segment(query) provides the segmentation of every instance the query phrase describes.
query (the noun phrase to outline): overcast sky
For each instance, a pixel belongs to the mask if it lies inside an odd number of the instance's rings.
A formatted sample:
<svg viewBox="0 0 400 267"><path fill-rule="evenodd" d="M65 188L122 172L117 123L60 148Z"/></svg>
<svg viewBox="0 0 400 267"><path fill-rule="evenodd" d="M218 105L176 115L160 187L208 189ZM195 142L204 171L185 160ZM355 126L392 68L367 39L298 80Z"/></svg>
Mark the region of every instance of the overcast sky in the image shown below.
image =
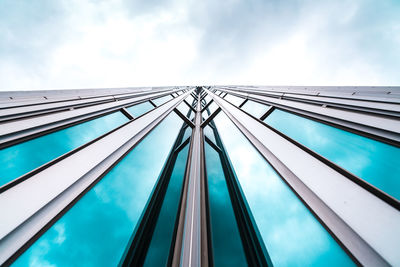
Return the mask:
<svg viewBox="0 0 400 267"><path fill-rule="evenodd" d="M272 0L220 0L181 1L175 0L25 0L0 0L0 90L118 87L137 86L215 84L290 85L400 85L400 0L334 0L330 1Z"/></svg>

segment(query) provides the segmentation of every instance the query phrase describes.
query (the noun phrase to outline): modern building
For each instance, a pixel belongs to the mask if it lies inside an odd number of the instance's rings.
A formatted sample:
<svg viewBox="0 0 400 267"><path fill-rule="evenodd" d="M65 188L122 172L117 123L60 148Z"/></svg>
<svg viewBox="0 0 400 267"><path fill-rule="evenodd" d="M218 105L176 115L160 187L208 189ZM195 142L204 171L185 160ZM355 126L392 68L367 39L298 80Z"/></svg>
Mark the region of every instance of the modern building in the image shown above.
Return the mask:
<svg viewBox="0 0 400 267"><path fill-rule="evenodd" d="M268 87L246 86L187 86L177 87L62 90L0 93L0 265L27 266L342 266L358 265L373 266L400 265L400 87Z"/></svg>

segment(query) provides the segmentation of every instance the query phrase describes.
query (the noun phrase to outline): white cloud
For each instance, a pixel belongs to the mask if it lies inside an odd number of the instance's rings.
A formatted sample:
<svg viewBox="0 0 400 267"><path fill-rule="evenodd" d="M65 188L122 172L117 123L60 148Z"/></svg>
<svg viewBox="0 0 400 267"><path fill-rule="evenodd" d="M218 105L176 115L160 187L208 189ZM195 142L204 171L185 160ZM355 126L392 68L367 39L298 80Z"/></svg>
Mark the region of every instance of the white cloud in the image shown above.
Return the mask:
<svg viewBox="0 0 400 267"><path fill-rule="evenodd" d="M350 1L345 0L332 2L292 1L282 3L278 1L265 2L256 0L246 2L235 0L228 3L156 0L149 2L140 1L128 2L123 0L101 1L76 1L60 1L57 7L53 2L16 6L5 0L1 5L11 14L0 19L0 34L5 37L0 43L0 90L142 86L196 84L320 85L396 85L400 80L398 73L400 66L400 20L394 15L400 8L395 2L378 4L368 0ZM31 15L43 11L39 19L33 19ZM386 13L384 17L373 14L375 10Z"/></svg>

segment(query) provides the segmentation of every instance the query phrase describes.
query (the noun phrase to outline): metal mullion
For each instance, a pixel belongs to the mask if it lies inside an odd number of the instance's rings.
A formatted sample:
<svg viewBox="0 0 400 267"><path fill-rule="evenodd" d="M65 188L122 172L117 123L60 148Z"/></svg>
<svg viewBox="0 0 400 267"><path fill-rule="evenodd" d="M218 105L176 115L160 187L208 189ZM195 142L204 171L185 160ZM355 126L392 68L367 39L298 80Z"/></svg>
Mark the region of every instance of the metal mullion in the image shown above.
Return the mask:
<svg viewBox="0 0 400 267"><path fill-rule="evenodd" d="M205 209L204 204L204 182L201 180L204 179L204 164L201 151L202 147L202 130L200 126L201 118L201 106L200 101L197 101L195 120L195 127L192 132L191 145L189 149L190 157L190 169L188 173L187 182L185 193L185 201L181 203L183 204L178 229L179 229L177 239L178 241L175 246L172 262L172 266L176 266L180 265L187 266L208 266L207 242L207 234L203 231L207 231L207 225L204 225L204 213ZM199 94L199 88L197 88L197 94ZM196 96L198 99L200 96Z"/></svg>
<svg viewBox="0 0 400 267"><path fill-rule="evenodd" d="M333 101L329 101L325 99L315 99L301 98L290 96L285 95L281 98L288 100L313 104L333 107L340 109L346 109L354 111L359 111L371 114L378 115L382 115L392 117L400 117L400 110L393 110L393 108L399 106L398 104L386 104L393 107L380 108L376 106L382 103L370 101L372 105L362 105L357 102L363 102L358 100L346 100L349 101L353 101L357 103L342 103ZM323 98L322 96L318 98Z"/></svg>
<svg viewBox="0 0 400 267"><path fill-rule="evenodd" d="M348 92L328 91L320 90L327 87L315 87L315 93L312 93L304 91L300 92L294 92L290 90L296 89L301 90L301 89L294 87L289 88L289 87L284 90L266 90L258 87L258 90L254 90L254 88L250 89L247 87L244 89L235 89L223 87L228 90L233 90L239 92L243 92L247 93L250 92L261 95L275 95L279 94L283 96L285 94L295 95L299 98L304 97L317 97L348 100L354 101L375 102L389 104L399 104L400 100L395 98L389 98L377 97L356 94L353 89L353 93L351 94ZM340 88L348 88L346 87L337 87ZM362 88L360 87L354 87L357 88Z"/></svg>
<svg viewBox="0 0 400 267"><path fill-rule="evenodd" d="M182 143L176 148L174 152L177 153L179 153L190 141L190 137L189 137L184 140L182 140ZM185 131L187 127L185 127L184 129Z"/></svg>
<svg viewBox="0 0 400 267"><path fill-rule="evenodd" d="M274 106L269 106L268 110L265 113L260 119L242 110L244 112L254 120L259 120L259 122L269 129L273 131L306 152L317 158L327 165L334 169L352 181L365 189L384 201L395 208L400 211L400 201L396 199L380 189L354 174L348 171L326 158L293 139L276 129L269 125L263 121L274 110Z"/></svg>
<svg viewBox="0 0 400 267"><path fill-rule="evenodd" d="M153 101L152 99L148 99L148 100L152 106L156 108L157 106Z"/></svg>
<svg viewBox="0 0 400 267"><path fill-rule="evenodd" d="M136 118L124 107L119 110L130 120L134 120Z"/></svg>
<svg viewBox="0 0 400 267"><path fill-rule="evenodd" d="M352 121L348 119L344 120L340 117L334 116L335 110L329 108L329 114L323 114L313 111L308 108L302 109L298 107L292 106L288 103L282 104L277 103L272 100L260 99L250 95L247 92L246 96L250 99L265 104L302 116L330 125L334 127L342 129L348 131L382 142L395 146L400 147L400 135L396 133L391 130L380 128L376 126L365 124L366 120L365 118L364 122L356 121ZM355 115L354 111L339 110L342 112L347 112L352 113ZM372 116L365 114L360 114L357 116ZM308 105L310 104L300 103L303 105ZM287 99L282 101L288 101ZM391 125L389 123L385 125ZM243 95L240 96L244 97Z"/></svg>
<svg viewBox="0 0 400 267"><path fill-rule="evenodd" d="M151 240L156 226L161 208L165 198L166 193L176 161L179 151L180 153L179 146L182 150L182 145L180 145L186 128L184 122L180 131L170 152L166 163L149 199L150 199L145 208L145 211L141 218L139 225L133 233L122 257L121 258L119 266L143 266ZM181 195L183 192L183 184L182 182ZM178 209L176 219L179 215L179 209ZM188 142L183 142L186 146ZM174 240L171 245L175 243Z"/></svg>
<svg viewBox="0 0 400 267"><path fill-rule="evenodd" d="M218 144L216 144L206 136L204 136L204 138L205 142L206 142L214 149L218 152L219 152L220 154L221 150L217 145Z"/></svg>
<svg viewBox="0 0 400 267"><path fill-rule="evenodd" d="M382 103L378 101L366 100L365 101L359 100L349 99L343 100L339 99L336 101L330 101L323 96L314 96L316 95L308 96L292 96L297 93L292 93L286 92L278 95L264 94L260 92L256 92L251 90L247 91L233 91L227 89L231 93L238 96L242 96L242 94L251 95L251 94L256 95L275 98L285 100L293 101L301 103L311 104L316 105L322 105L329 106L344 110L355 111L360 111L371 114L378 115L386 115L392 117L399 117L399 111L393 111L392 107L396 107L399 106L398 103ZM381 108L377 108L377 104L382 106ZM349 103L344 103L343 101L347 101ZM385 109L382 105L387 106ZM366 102L364 106L362 102Z"/></svg>
<svg viewBox="0 0 400 267"><path fill-rule="evenodd" d="M328 166L332 168L363 188L382 200L396 209L400 211L400 201L396 199L380 189L354 174L350 172L328 159L300 143L274 128L262 121L259 122L264 125L264 126L273 131L295 145L306 152L317 158Z"/></svg>
<svg viewBox="0 0 400 267"><path fill-rule="evenodd" d="M273 112L275 108L272 106L268 106L268 108L266 112L258 119L262 121L263 121Z"/></svg>
<svg viewBox="0 0 400 267"><path fill-rule="evenodd" d="M129 123L131 122L129 121L125 123L94 139L70 151L69 151L62 155L54 159L49 161L34 169L18 177L4 185L0 186L0 194L22 182L37 174L47 168L55 164L73 154L76 153L86 147L108 135L124 126Z"/></svg>
<svg viewBox="0 0 400 267"><path fill-rule="evenodd" d="M24 109L27 111L17 114L21 114L21 117L27 116L31 113L38 112L44 113L49 112L54 109L67 109L71 107L77 107L94 105L98 104L103 101L110 102L114 101L119 100L129 99L156 93L153 91L148 92L137 92L126 94L127 93L113 94L107 94L105 95L85 97L83 98L79 96L77 98L57 101L48 101L30 105L18 106L12 106L0 109L0 114L1 114L1 110L7 110L9 109L14 111L20 109ZM48 108L41 108L43 105L51 107ZM168 90L162 90L157 93L163 92ZM11 115L15 115L15 112L9 114ZM103 98L103 100L99 100L99 98ZM6 116L4 115L0 115L0 117Z"/></svg>
<svg viewBox="0 0 400 267"><path fill-rule="evenodd" d="M221 108L219 107L210 115L209 115L207 119L201 123L201 128L204 128L210 121L214 119L217 114L218 116L218 114L221 110Z"/></svg>
<svg viewBox="0 0 400 267"><path fill-rule="evenodd" d="M31 125L31 122L26 120L8 123L2 125L3 129L5 129L6 133L0 136L0 149L44 135L62 129L108 114L119 110L123 107L133 104L142 102L146 99L134 99L130 100L126 100L102 104L97 107L87 107L61 114L62 113L51 114L37 118L32 119L37 125ZM17 123L13 130L9 130L9 125L14 125Z"/></svg>
<svg viewBox="0 0 400 267"><path fill-rule="evenodd" d="M189 119L176 108L175 107L174 111L182 120L192 128L196 127L195 126Z"/></svg>
<svg viewBox="0 0 400 267"><path fill-rule="evenodd" d="M2 115L0 110L0 123L4 123L7 122L12 121L29 118L40 116L40 115L54 113L68 110L73 109L87 107L105 103L107 103L115 101L115 99L113 98L107 98L107 99L95 101L93 102L83 103L79 103L68 105L58 107L36 110L17 113L12 112L8 113L10 114Z"/></svg>
<svg viewBox="0 0 400 267"><path fill-rule="evenodd" d="M210 101L206 104L207 105L203 107L201 111L202 114L204 111L205 110L212 104L213 100L212 98L211 101Z"/></svg>
<svg viewBox="0 0 400 267"><path fill-rule="evenodd" d="M243 104L246 104L248 100L248 98L243 99L245 100L237 107L241 108L245 105Z"/></svg>
<svg viewBox="0 0 400 267"><path fill-rule="evenodd" d="M196 112L196 111L186 100L186 98L183 102L194 112Z"/></svg>
<svg viewBox="0 0 400 267"><path fill-rule="evenodd" d="M247 91L238 93L230 92L235 95L240 95L245 94L250 96L252 94L269 97L276 98L283 100L295 101L296 102L315 105L324 106L324 107L328 106L336 108L336 109L360 112L381 116L384 115L397 118L400 114L399 113L400 109L397 111L393 111L392 107L399 107L398 103L391 104L389 103L380 103L379 101L375 101L369 100L370 101L352 100L337 100L337 102L333 101L323 100L324 96L308 96L308 98L319 98L318 100L314 99L308 99L304 97L298 97L290 96L296 94L286 92L279 96L264 95L261 93L256 93L250 90L251 91ZM376 108L379 104L388 106L385 108ZM373 103L373 105L362 105L362 102L368 102L364 104ZM352 103L343 103L343 101L354 102Z"/></svg>
<svg viewBox="0 0 400 267"><path fill-rule="evenodd" d="M386 265L388 264L382 256L376 252L374 248L368 243L356 232L335 212L295 174L278 158L253 135L250 129L246 128L230 111L239 110L239 112L244 112L230 104L229 111L226 107L221 98L216 102L228 117L275 170L285 182L308 208L326 229L337 241L342 247L353 259L362 264L367 264ZM216 96L214 95L214 101Z"/></svg>
<svg viewBox="0 0 400 267"><path fill-rule="evenodd" d="M90 188L96 183L149 133L183 100L186 94L177 98L169 104L154 110L134 121L128 123L96 142L45 170L35 175L35 181L30 183L29 180L0 194L0 206L4 210L0 215L0 221L8 222L0 230L0 246L5 249L0 251L0 265L6 261L11 263L17 257L53 223ZM82 162L80 159L90 155L92 160ZM71 171L66 174L63 170L69 167ZM79 169L76 165L76 161L80 161ZM9 205L7 201L13 201L13 205ZM56 180L53 173L58 173ZM133 123L140 120L142 123ZM57 183L57 187L51 184ZM15 202L11 199L19 199ZM13 209L12 213L9 209Z"/></svg>

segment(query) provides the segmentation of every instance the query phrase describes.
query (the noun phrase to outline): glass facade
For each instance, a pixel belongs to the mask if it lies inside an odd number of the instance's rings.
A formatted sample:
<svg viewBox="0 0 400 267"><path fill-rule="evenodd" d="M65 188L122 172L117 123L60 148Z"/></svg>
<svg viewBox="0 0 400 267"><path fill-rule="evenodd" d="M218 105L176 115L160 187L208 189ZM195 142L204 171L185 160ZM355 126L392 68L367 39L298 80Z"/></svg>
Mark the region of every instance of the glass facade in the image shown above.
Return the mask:
<svg viewBox="0 0 400 267"><path fill-rule="evenodd" d="M146 88L136 96L133 89L131 98L116 101L105 106L98 104L78 109L89 119L76 124L78 115L69 115L55 110L41 116L25 117L33 126L13 119L2 127L16 130L0 138L0 265L25 266L308 266L400 265L400 256L392 249L400 246L399 178L400 172L400 136L394 134L395 122L379 129L376 120L392 122L396 112L388 107L383 116L384 101L379 97L380 111L371 108L371 98L360 106L360 99L347 94L346 100L323 96L324 88L320 89L318 100L306 90L296 89L287 100L283 89L238 86L220 87L197 87ZM338 109L352 116L353 122L342 123ZM336 101L335 110L320 102ZM374 116L375 120L365 120L366 115ZM34 111L40 102L29 107ZM361 178L355 183L351 175ZM41 132L39 124L47 123ZM211 121L207 120L217 110Z"/></svg>
<svg viewBox="0 0 400 267"><path fill-rule="evenodd" d="M276 109L265 120L266 123L331 161L343 168L363 179L397 199L400 199L400 148L383 143L315 121Z"/></svg>
<svg viewBox="0 0 400 267"><path fill-rule="evenodd" d="M117 112L89 121L61 130L35 138L31 140L0 150L0 186L5 184L26 173L92 140L127 122L128 118L124 116L121 112Z"/></svg>

